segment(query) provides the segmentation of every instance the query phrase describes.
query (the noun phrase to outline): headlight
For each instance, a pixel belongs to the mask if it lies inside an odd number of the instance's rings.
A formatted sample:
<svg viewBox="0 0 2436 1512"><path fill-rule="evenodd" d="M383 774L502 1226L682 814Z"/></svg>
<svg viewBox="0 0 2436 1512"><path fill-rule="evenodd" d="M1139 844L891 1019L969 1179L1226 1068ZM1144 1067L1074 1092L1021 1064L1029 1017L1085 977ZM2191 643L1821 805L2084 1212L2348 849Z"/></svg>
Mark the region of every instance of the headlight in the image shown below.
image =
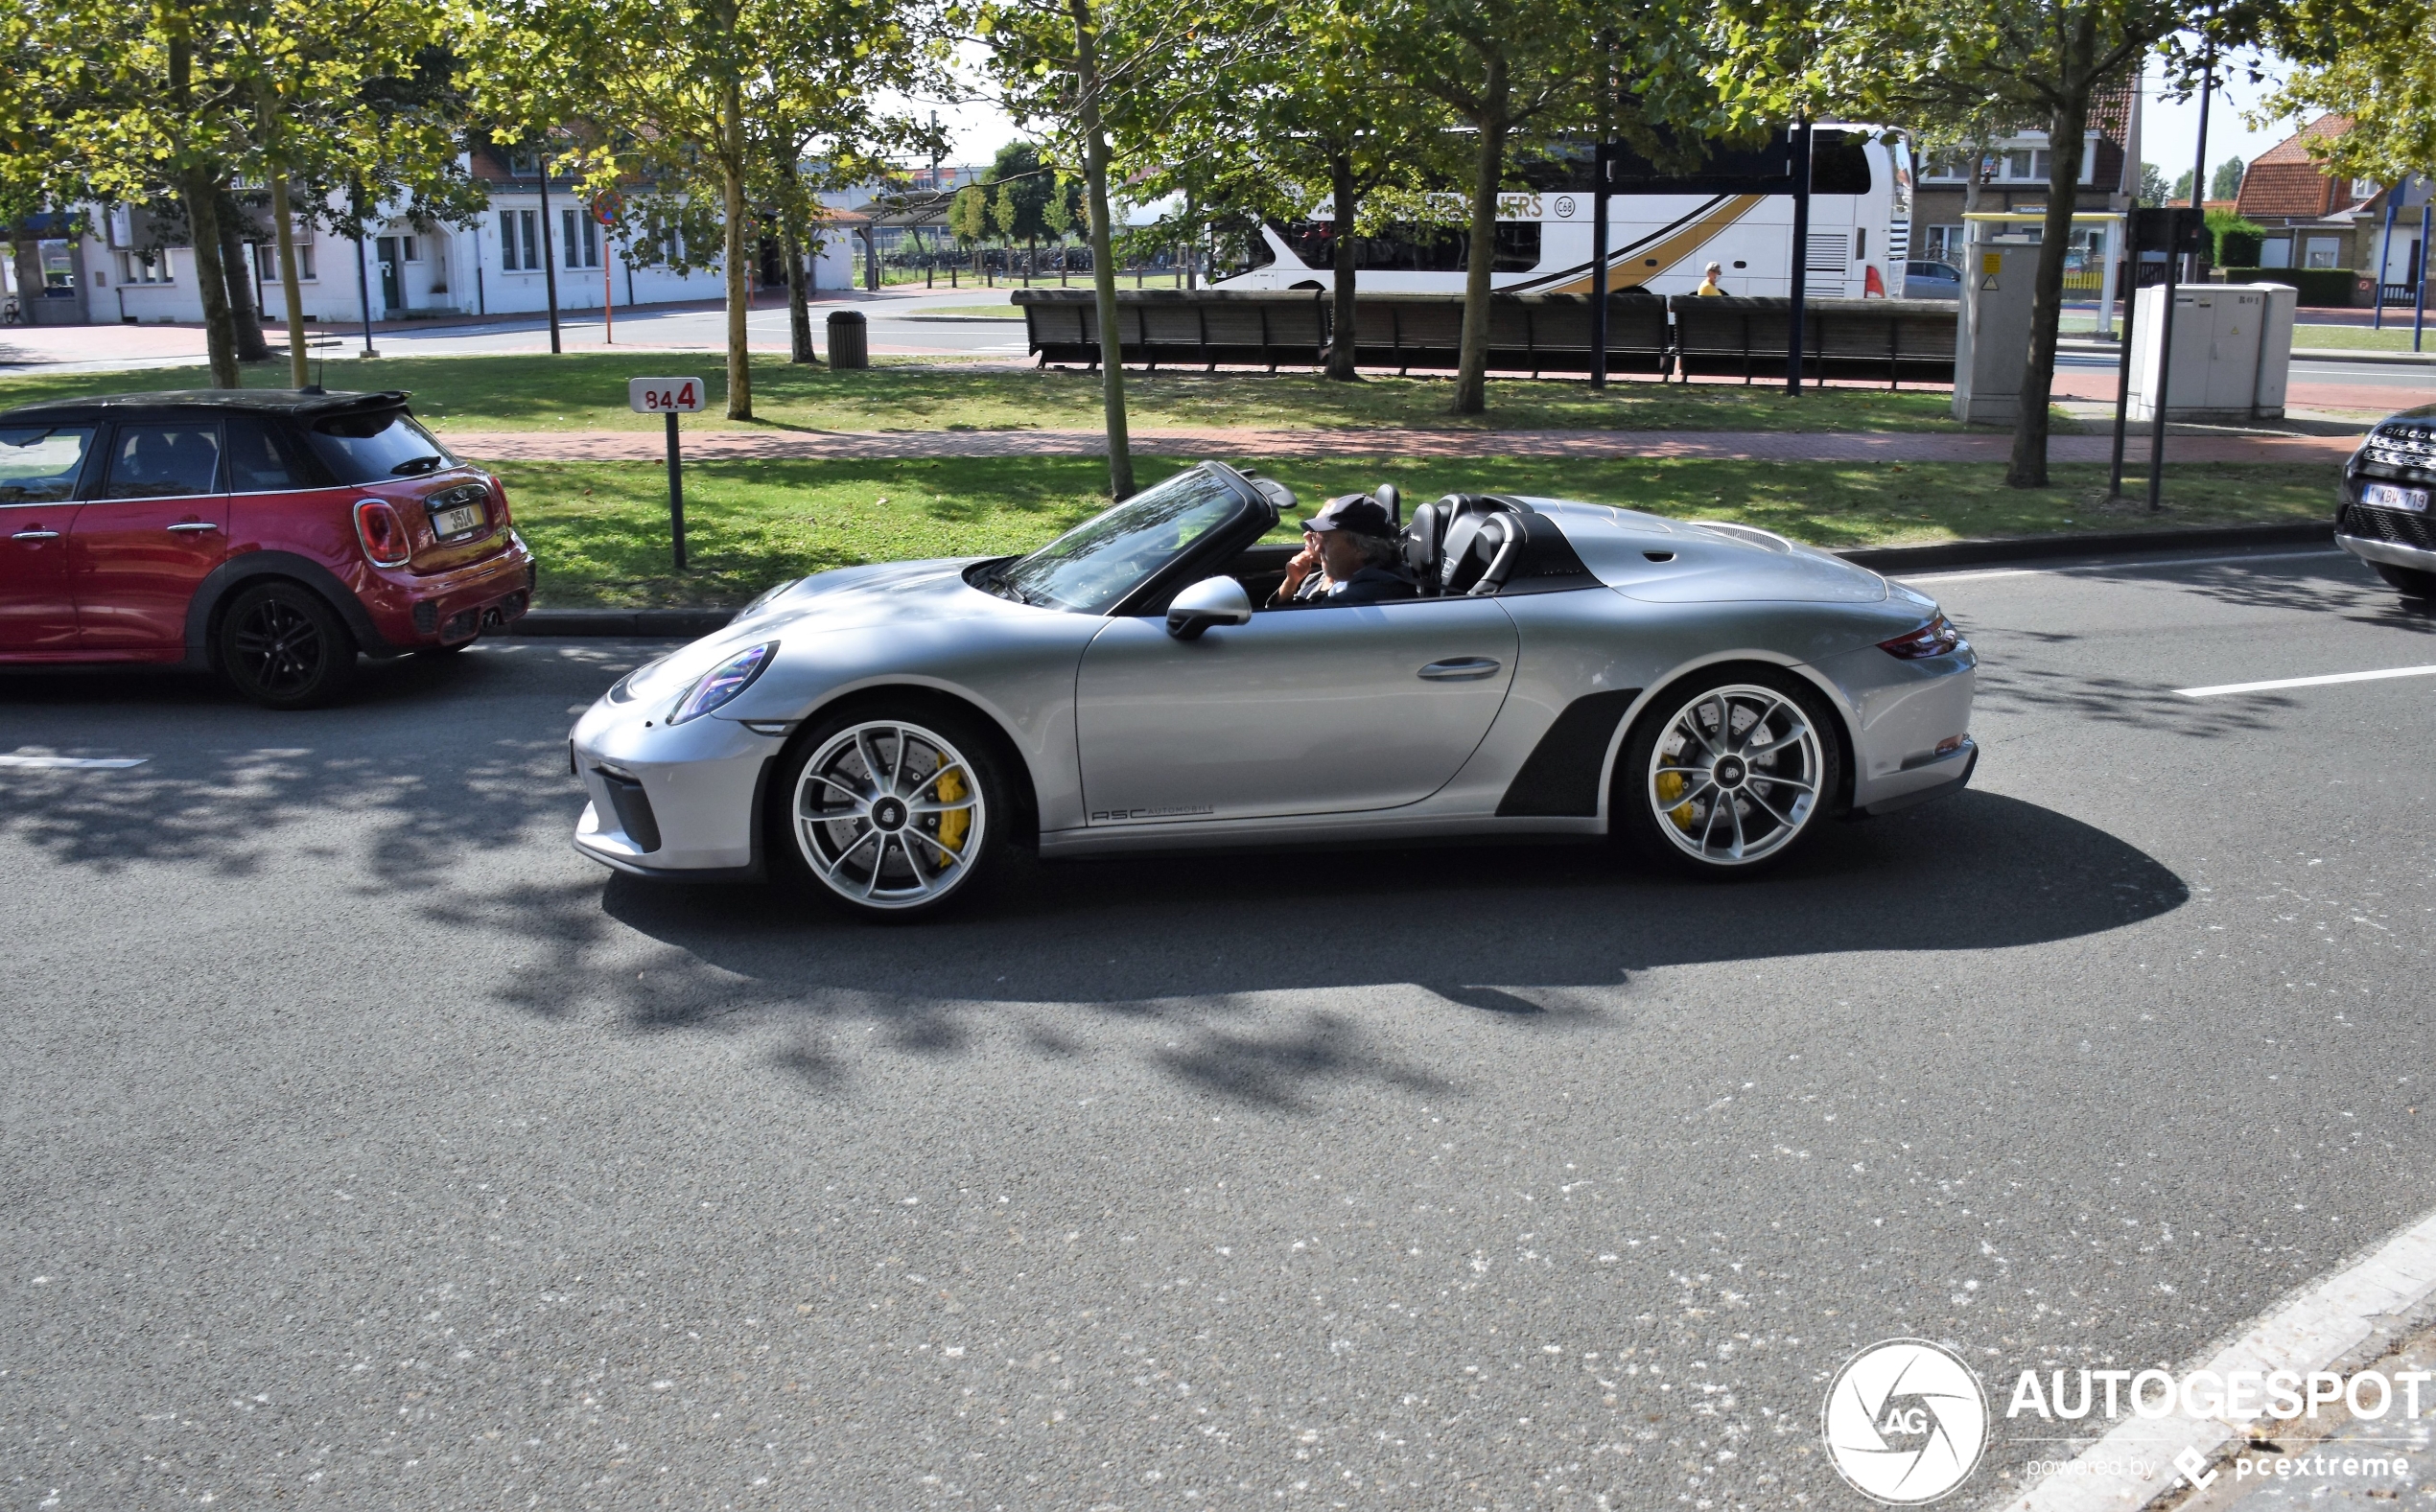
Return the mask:
<svg viewBox="0 0 2436 1512"><path fill-rule="evenodd" d="M734 616L730 622L735 623L750 618L771 601L801 582L800 579L785 580L767 589L754 598Z"/></svg>
<svg viewBox="0 0 2436 1512"><path fill-rule="evenodd" d="M672 727L715 710L741 694L773 660L779 642L761 643L736 655L696 681L680 699L666 722Z"/></svg>

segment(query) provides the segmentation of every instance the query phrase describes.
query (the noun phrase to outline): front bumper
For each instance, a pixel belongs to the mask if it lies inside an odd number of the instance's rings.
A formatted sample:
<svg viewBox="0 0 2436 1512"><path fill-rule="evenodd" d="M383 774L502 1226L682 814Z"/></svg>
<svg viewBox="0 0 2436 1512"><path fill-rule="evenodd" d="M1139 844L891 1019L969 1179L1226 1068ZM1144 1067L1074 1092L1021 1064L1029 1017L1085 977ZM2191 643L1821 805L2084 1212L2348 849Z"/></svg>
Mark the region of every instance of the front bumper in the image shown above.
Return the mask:
<svg viewBox="0 0 2436 1512"><path fill-rule="evenodd" d="M759 817L767 772L785 744L784 736L759 733L713 714L672 728L658 722L659 705L615 705L602 700L584 715L571 735L571 756L589 802L572 836L576 850L603 864L639 875L739 876L758 874L761 864Z"/></svg>

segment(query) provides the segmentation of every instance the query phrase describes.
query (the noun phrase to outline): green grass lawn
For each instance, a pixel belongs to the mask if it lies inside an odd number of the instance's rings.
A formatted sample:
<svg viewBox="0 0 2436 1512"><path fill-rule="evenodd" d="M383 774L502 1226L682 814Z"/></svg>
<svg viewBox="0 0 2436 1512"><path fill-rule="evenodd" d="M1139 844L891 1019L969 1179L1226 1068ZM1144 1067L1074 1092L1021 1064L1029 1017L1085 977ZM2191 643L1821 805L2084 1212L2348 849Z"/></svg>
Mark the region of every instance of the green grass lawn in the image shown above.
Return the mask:
<svg viewBox="0 0 2436 1512"><path fill-rule="evenodd" d="M1099 378L1076 372L988 369L966 363L883 360L872 369L842 373L769 360L755 362L755 423L731 423L718 414L726 394L722 361L715 354L565 354L330 360L321 381L334 388L411 390L417 411L441 430L657 430L663 421L625 408L628 376L677 371L706 380L714 407L686 421L688 428L837 431L1101 428ZM1460 419L1446 414L1451 380L1381 378L1345 385L1308 375L1128 373L1130 423L1138 430L1171 427L1570 429L1805 431L1957 430L1947 393L1842 388L1788 396L1778 387L1615 383L1602 395L1579 381L1491 380L1487 415ZM0 406L92 393L200 386L208 382L203 368L0 378ZM284 361L249 367L248 385L285 385Z"/></svg>
<svg viewBox="0 0 2436 1512"><path fill-rule="evenodd" d="M2296 324L2292 342L2296 348L2307 348L2407 352L2412 350L2410 311L2387 311L2384 330L2374 330L2366 326ZM2425 351L2436 355L2436 319L2431 319L2423 343Z"/></svg>
<svg viewBox="0 0 2436 1512"><path fill-rule="evenodd" d="M1106 463L1092 458L883 460L879 462L705 462L687 468L690 570L681 579L669 570L664 471L644 463L500 463L522 529L542 563L540 602L554 606L731 605L784 578L868 561L1023 551L1105 506ZM2163 514L2105 506L2103 467L2058 466L2047 490L2007 490L1998 464L1838 464L1618 459L1554 462L1494 458L1458 462L1301 462L1272 468L1310 507L1325 497L1393 480L1414 500L1455 489L1556 494L1685 518L1745 521L1817 546L1846 547L2066 531L2323 518L2331 511L2336 466L2192 465L2169 471ZM1145 486L1190 464L1137 456L1136 475Z"/></svg>

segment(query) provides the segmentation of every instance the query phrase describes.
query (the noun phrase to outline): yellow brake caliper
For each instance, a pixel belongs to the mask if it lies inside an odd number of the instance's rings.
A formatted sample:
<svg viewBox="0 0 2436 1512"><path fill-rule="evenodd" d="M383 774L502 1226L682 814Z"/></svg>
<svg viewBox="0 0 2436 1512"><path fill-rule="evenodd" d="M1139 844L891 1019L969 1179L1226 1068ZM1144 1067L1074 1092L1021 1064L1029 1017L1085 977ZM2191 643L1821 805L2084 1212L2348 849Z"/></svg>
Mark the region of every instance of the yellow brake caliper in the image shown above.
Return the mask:
<svg viewBox="0 0 2436 1512"><path fill-rule="evenodd" d="M1657 775L1654 786L1661 804L1672 804L1682 796L1689 784L1681 773L1664 772ZM1693 805L1687 803L1668 809L1668 817L1680 828L1688 832L1692 826L1694 816Z"/></svg>
<svg viewBox="0 0 2436 1512"><path fill-rule="evenodd" d="M943 848L960 859L971 826L971 809L957 809L938 815L937 838ZM932 789L942 803L961 802L969 796L970 790L960 768L947 771L936 779ZM947 764L942 756L941 765Z"/></svg>

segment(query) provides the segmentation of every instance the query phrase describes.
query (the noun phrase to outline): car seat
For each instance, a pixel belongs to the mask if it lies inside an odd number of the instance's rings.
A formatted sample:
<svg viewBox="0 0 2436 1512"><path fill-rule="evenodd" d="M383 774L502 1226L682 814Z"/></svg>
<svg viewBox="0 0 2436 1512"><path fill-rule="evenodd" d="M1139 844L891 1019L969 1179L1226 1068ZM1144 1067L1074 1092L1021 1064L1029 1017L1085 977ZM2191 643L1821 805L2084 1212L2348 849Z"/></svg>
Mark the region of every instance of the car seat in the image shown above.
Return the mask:
<svg viewBox="0 0 2436 1512"><path fill-rule="evenodd" d="M1436 596L1440 589L1440 550L1451 511L1448 500L1417 506L1402 537L1404 560L1416 576L1417 593L1421 596Z"/></svg>
<svg viewBox="0 0 2436 1512"><path fill-rule="evenodd" d="M1432 508L1451 506L1451 515L1437 545L1435 581L1438 595L1451 595L1492 593L1502 586L1513 570L1525 538L1520 508L1511 501L1490 496L1449 496Z"/></svg>

